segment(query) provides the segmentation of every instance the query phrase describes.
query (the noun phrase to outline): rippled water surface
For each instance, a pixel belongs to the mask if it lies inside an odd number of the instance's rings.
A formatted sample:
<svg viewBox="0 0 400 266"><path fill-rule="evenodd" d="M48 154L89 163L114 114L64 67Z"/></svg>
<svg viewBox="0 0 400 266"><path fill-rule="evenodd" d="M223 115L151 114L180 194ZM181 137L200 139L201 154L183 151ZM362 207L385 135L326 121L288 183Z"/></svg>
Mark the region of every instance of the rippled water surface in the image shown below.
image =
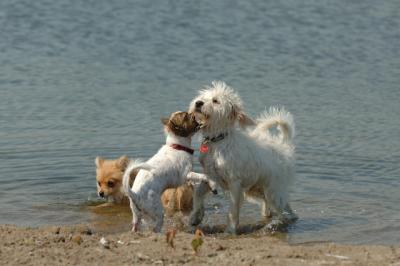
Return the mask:
<svg viewBox="0 0 400 266"><path fill-rule="evenodd" d="M34 226L46 224L104 221L103 225L116 217L112 214L92 212L87 206L92 201L96 201L94 157L98 155L113 158L126 154L132 157L150 157L165 140L159 118L179 109L185 110L199 87L219 78L238 89L245 103L247 112L254 116L271 105L284 105L294 114L297 127L297 178L292 195L292 204L301 219L291 227L287 236L290 242L334 241L348 243L400 244L400 118L400 2L396 0L371 1L196 1L73 1L31 0L20 1L2 0L0 4L0 222ZM206 223L224 223L227 208L224 196L209 197ZM260 220L258 206L246 202L241 214L243 225ZM121 219L129 222L129 212L121 210Z"/></svg>

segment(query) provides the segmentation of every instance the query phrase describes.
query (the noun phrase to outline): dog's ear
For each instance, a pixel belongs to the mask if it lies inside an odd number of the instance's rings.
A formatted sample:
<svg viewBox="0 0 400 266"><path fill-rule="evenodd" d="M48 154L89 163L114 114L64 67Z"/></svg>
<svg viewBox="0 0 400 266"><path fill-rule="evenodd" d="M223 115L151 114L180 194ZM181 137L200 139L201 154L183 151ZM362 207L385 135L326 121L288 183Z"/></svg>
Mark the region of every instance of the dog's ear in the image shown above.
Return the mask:
<svg viewBox="0 0 400 266"><path fill-rule="evenodd" d="M161 123L166 126L168 123L169 122L169 118L161 118Z"/></svg>
<svg viewBox="0 0 400 266"><path fill-rule="evenodd" d="M128 157L124 155L125 156L121 156L118 160L117 158L116 165L116 166L124 172L127 167L129 163L129 159Z"/></svg>
<svg viewBox="0 0 400 266"><path fill-rule="evenodd" d="M256 124L253 119L252 119L247 115L243 112L240 112L237 116L238 121L240 126L243 128L247 127L248 126L252 126L256 125Z"/></svg>
<svg viewBox="0 0 400 266"><path fill-rule="evenodd" d="M240 126L243 128L248 127L246 126L251 126L256 124L249 116L245 114L243 110L239 106L235 105L232 105L232 111L230 115L230 118L234 121L238 121Z"/></svg>
<svg viewBox="0 0 400 266"><path fill-rule="evenodd" d="M98 156L98 157L95 158L95 163L97 168L100 168L104 161L104 159Z"/></svg>
<svg viewBox="0 0 400 266"><path fill-rule="evenodd" d="M238 115L241 111L237 106L233 105L232 106L232 110L230 114L229 115L229 119L233 121L234 123L237 120L238 116Z"/></svg>

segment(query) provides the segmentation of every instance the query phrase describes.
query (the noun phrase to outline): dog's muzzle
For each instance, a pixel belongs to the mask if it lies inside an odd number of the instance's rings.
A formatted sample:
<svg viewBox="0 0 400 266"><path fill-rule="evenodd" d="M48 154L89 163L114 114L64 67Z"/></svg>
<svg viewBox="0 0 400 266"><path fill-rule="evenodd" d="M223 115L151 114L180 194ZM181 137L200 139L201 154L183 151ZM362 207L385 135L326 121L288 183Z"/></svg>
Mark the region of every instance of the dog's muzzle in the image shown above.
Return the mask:
<svg viewBox="0 0 400 266"><path fill-rule="evenodd" d="M195 104L195 111L201 113L201 109L204 104L204 102L199 100L200 101L196 101Z"/></svg>
<svg viewBox="0 0 400 266"><path fill-rule="evenodd" d="M98 193L100 197L104 198L105 196L104 192L102 191L101 191Z"/></svg>

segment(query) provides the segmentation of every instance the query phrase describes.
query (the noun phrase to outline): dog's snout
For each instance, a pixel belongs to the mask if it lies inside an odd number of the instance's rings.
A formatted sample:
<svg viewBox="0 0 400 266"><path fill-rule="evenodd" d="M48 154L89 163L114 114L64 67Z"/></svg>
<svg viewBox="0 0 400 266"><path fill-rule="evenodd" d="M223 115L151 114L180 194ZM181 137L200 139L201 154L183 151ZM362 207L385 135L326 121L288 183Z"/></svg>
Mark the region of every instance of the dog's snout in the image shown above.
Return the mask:
<svg viewBox="0 0 400 266"><path fill-rule="evenodd" d="M204 104L204 102L200 100L195 102L195 107L198 108L202 107Z"/></svg>
<svg viewBox="0 0 400 266"><path fill-rule="evenodd" d="M99 194L100 197L104 198L104 192L102 191L100 191Z"/></svg>

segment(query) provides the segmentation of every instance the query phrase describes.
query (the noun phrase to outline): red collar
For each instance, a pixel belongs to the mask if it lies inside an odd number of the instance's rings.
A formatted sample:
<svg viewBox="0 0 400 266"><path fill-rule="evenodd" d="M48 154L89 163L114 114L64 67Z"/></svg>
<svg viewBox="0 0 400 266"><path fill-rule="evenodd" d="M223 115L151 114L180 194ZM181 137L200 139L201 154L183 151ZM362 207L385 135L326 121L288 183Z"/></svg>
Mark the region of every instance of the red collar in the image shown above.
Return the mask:
<svg viewBox="0 0 400 266"><path fill-rule="evenodd" d="M192 155L193 155L194 151L193 149L177 144L171 144L170 146L175 149L178 150L182 150L187 152Z"/></svg>

